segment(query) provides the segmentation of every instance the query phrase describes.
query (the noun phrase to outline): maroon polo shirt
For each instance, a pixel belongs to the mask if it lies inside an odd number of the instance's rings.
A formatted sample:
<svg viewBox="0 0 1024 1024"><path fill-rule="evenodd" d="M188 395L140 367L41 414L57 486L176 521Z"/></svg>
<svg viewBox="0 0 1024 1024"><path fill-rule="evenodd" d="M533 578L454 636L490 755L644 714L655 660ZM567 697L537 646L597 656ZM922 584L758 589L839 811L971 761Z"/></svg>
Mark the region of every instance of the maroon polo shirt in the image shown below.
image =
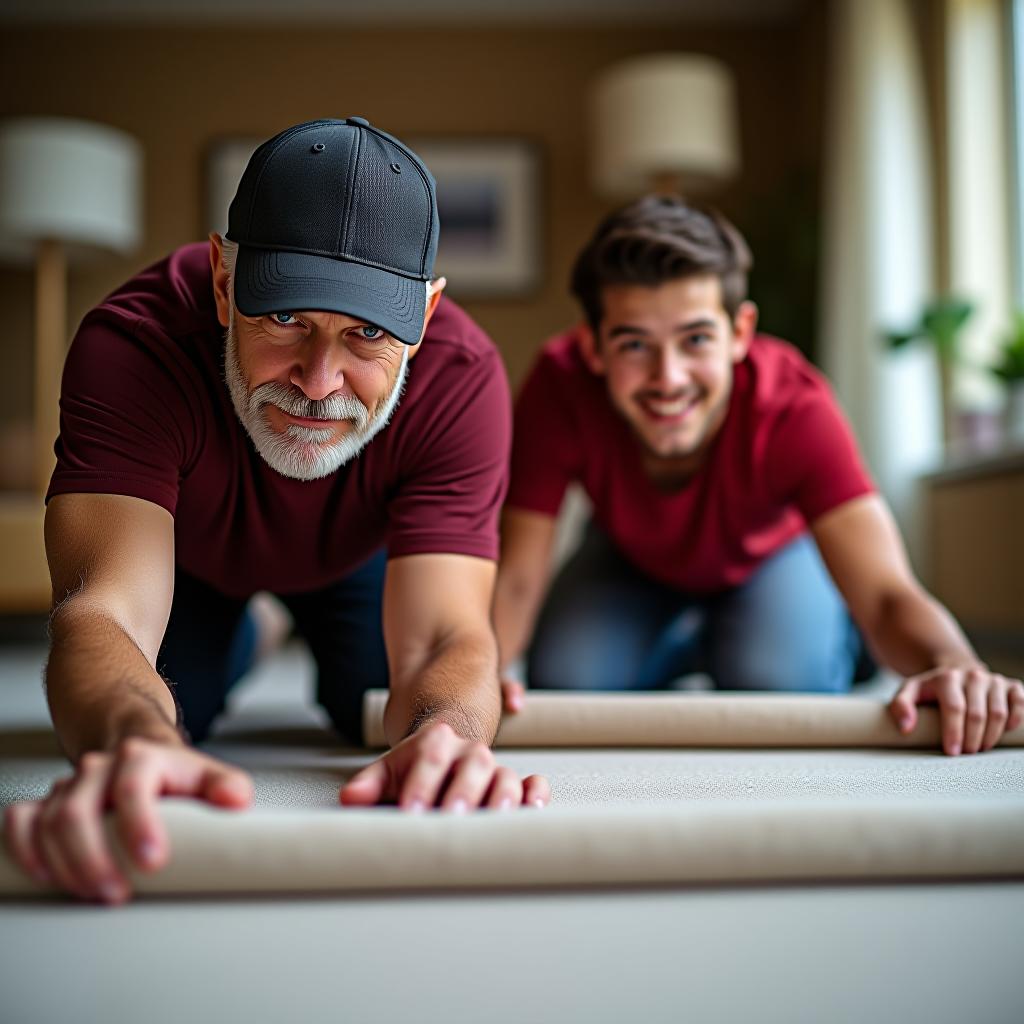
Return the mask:
<svg viewBox="0 0 1024 1024"><path fill-rule="evenodd" d="M542 351L517 400L508 505L555 516L569 482L579 481L593 503L595 519L625 556L650 577L690 593L714 593L742 584L764 560L801 534L810 523L841 504L874 490L851 430L823 376L790 344L768 336L757 336L736 369L726 418L713 440L709 457L684 487L666 494L645 475L639 441L609 400L604 381L589 370L580 353L577 331L570 331L551 340Z"/></svg>
<svg viewBox="0 0 1024 1024"><path fill-rule="evenodd" d="M63 373L57 463L47 496L76 492L129 495L158 504L174 516L176 565L227 595L243 597L261 589L282 593L309 591L336 581L384 545L390 558L422 553L451 553L495 560L498 552L497 518L506 486L510 436L510 399L503 364L489 337L456 304L442 298L409 370L405 392L390 422L355 459L324 479L303 482L279 475L259 455L234 412L223 374L224 338L216 317L207 244L187 245L130 280L85 317L71 345Z"/></svg>

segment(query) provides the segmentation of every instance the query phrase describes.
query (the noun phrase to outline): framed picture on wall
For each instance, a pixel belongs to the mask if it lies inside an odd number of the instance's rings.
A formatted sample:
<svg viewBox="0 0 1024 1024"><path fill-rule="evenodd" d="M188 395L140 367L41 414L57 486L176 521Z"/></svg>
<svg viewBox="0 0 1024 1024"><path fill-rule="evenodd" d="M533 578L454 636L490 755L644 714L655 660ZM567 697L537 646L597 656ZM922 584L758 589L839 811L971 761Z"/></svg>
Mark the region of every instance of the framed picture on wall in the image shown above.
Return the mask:
<svg viewBox="0 0 1024 1024"><path fill-rule="evenodd" d="M538 287L542 276L540 165L538 146L524 139L438 139L420 138L410 144L435 176L441 227L436 273L446 277L451 294L457 297L490 298L522 296Z"/></svg>
<svg viewBox="0 0 1024 1024"><path fill-rule="evenodd" d="M538 287L542 276L540 161L538 146L523 138L417 138L408 143L435 175L441 230L435 273L447 277L450 293L459 298L504 298L524 295ZM219 140L209 148L206 166L205 231L226 232L228 209L248 160L262 140L250 136Z"/></svg>

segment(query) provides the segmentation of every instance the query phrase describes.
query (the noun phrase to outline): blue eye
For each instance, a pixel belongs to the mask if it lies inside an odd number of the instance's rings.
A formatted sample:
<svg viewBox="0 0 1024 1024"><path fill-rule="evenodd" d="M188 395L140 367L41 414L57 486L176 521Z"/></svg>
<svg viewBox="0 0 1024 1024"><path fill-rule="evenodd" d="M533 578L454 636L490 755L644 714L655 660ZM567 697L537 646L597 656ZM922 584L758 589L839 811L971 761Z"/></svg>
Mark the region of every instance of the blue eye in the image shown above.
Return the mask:
<svg viewBox="0 0 1024 1024"><path fill-rule="evenodd" d="M380 328L370 325L364 325L359 328L360 335L367 340L380 340L385 336L385 332Z"/></svg>
<svg viewBox="0 0 1024 1024"><path fill-rule="evenodd" d="M297 322L293 314L285 312L281 312L279 313L274 313L270 315L274 323L284 326L289 326Z"/></svg>

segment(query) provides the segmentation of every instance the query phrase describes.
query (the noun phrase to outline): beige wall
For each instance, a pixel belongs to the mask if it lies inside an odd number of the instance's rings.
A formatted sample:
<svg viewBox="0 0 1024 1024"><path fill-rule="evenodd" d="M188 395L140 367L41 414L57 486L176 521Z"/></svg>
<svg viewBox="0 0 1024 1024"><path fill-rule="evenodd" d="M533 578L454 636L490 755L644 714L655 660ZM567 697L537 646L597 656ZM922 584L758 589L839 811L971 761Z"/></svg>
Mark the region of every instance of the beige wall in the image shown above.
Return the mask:
<svg viewBox="0 0 1024 1024"><path fill-rule="evenodd" d="M114 259L73 272L70 301L71 328L87 308L139 266L202 234L204 152L212 140L229 135L267 136L292 123L316 117L360 114L397 135L525 135L539 144L544 157L544 284L536 294L517 301L475 301L465 304L497 341L517 384L541 341L576 316L564 284L574 252L608 206L591 193L587 180L586 98L588 83L603 66L622 57L658 50L700 50L723 58L736 72L742 113L743 171L741 179L713 199L743 227L750 227L762 267L771 269L773 236L783 248L785 227L759 217L790 182L802 180L816 198L821 130L822 4L810 3L799 21L779 26L719 29L590 27L345 29L338 26L261 29L157 27L144 28L6 29L0 36L0 116L58 114L107 122L140 138L146 155L145 243L136 259ZM29 414L31 276L25 272L1 268L0 297L5 314L4 373L0 374L0 424Z"/></svg>

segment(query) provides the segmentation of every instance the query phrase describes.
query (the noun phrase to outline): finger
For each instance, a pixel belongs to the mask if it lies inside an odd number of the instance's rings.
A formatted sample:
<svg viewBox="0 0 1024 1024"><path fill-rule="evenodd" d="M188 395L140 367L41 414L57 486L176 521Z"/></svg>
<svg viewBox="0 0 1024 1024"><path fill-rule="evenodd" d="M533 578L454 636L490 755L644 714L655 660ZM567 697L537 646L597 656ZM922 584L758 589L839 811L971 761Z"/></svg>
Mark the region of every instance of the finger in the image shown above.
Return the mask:
<svg viewBox="0 0 1024 1024"><path fill-rule="evenodd" d="M218 806L229 809L244 809L252 803L254 793L253 782L245 772L214 761L207 766L201 776L199 796Z"/></svg>
<svg viewBox="0 0 1024 1024"><path fill-rule="evenodd" d="M398 803L403 809L421 810L435 805L463 742L447 724L439 723L428 727L406 741L411 746L401 754L411 757L411 762L400 783Z"/></svg>
<svg viewBox="0 0 1024 1024"><path fill-rule="evenodd" d="M494 779L496 767L493 753L487 745L481 742L475 742L468 745L453 766L451 777L441 803L441 809L461 813L478 808L484 801Z"/></svg>
<svg viewBox="0 0 1024 1024"><path fill-rule="evenodd" d="M531 775L524 780L523 805L541 808L545 807L550 803L551 797L550 783L543 775Z"/></svg>
<svg viewBox="0 0 1024 1024"><path fill-rule="evenodd" d="M165 761L166 753L158 747L143 740L129 739L119 747L111 774L108 795L115 814L117 833L127 855L136 866L145 871L154 871L165 865L170 855L169 842L157 808L158 800L164 788Z"/></svg>
<svg viewBox="0 0 1024 1024"><path fill-rule="evenodd" d="M986 729L988 714L988 691L993 679L986 673L978 673L971 671L966 674L965 690L966 704L963 745L963 754L973 754L979 751Z"/></svg>
<svg viewBox="0 0 1024 1024"><path fill-rule="evenodd" d="M42 860L37 853L32 838L33 826L42 806L40 801L22 801L6 806L4 816L4 840L10 855L23 870L41 884L51 884L52 880Z"/></svg>
<svg viewBox="0 0 1024 1024"><path fill-rule="evenodd" d="M502 680L503 703L505 711L513 714L521 711L525 703L525 688L522 683L514 680Z"/></svg>
<svg viewBox="0 0 1024 1024"><path fill-rule="evenodd" d="M966 702L962 682L962 672L952 672L944 676L938 690L943 748L947 755L958 756L963 748L966 713Z"/></svg>
<svg viewBox="0 0 1024 1024"><path fill-rule="evenodd" d="M67 785L56 787L44 803L33 823L32 841L37 855L43 862L48 873L59 888L84 898L88 898L89 894L79 888L76 878L68 867L58 837L58 830L59 815Z"/></svg>
<svg viewBox="0 0 1024 1024"><path fill-rule="evenodd" d="M253 798L253 785L251 777L244 771L189 748L175 748L159 747L139 740L143 747L141 754L147 760L156 755L160 765L160 793L164 795L193 796L227 808L241 808L249 805Z"/></svg>
<svg viewBox="0 0 1024 1024"><path fill-rule="evenodd" d="M1020 681L1013 681L1010 686L1008 697L1009 705L1009 716L1007 724L1007 730L1014 730L1024 723L1024 684Z"/></svg>
<svg viewBox="0 0 1024 1024"><path fill-rule="evenodd" d="M339 791L339 801L346 806L372 806L382 801L389 788L390 771L383 757L375 761L352 777Z"/></svg>
<svg viewBox="0 0 1024 1024"><path fill-rule="evenodd" d="M1007 680L1000 676L995 676L989 689L988 696L988 719L981 746L982 750L987 751L996 746L1002 736L1008 721L1009 713Z"/></svg>
<svg viewBox="0 0 1024 1024"><path fill-rule="evenodd" d="M134 862L146 870L155 870L165 865L170 855L169 842L158 810L159 798L163 795L194 796L225 808L240 809L250 805L253 798L253 781L244 771L224 764L190 749L165 747L137 739L128 739L119 748L115 775L110 788L110 797L117 813L119 835Z"/></svg>
<svg viewBox="0 0 1024 1024"><path fill-rule="evenodd" d="M889 706L890 711L900 731L905 734L912 732L918 722L917 705L920 698L921 682L918 678L911 678L906 681L892 700Z"/></svg>
<svg viewBox="0 0 1024 1024"><path fill-rule="evenodd" d="M110 755L94 751L86 754L79 761L76 782L63 794L61 808L55 819L62 854L67 868L75 878L77 890L111 904L124 902L130 895L130 886L112 856L103 826L104 803L111 763Z"/></svg>
<svg viewBox="0 0 1024 1024"><path fill-rule="evenodd" d="M506 766L497 766L495 771L490 789L487 795L486 806L492 809L507 810L517 807L522 803L523 791L523 785L517 773Z"/></svg>

